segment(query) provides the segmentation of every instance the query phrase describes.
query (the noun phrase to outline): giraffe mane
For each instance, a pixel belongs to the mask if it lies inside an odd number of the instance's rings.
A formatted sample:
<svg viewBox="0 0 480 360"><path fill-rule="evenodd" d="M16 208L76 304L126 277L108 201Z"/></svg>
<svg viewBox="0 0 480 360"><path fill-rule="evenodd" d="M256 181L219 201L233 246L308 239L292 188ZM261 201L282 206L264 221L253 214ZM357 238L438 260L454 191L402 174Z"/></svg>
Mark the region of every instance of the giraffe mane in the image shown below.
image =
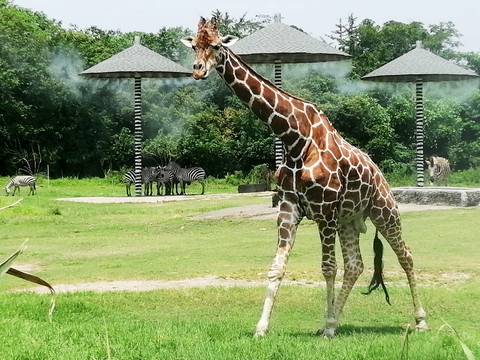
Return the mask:
<svg viewBox="0 0 480 360"><path fill-rule="evenodd" d="M251 73L257 77L260 78L267 84L278 91L282 93L287 97L298 100L311 105L318 110L320 110L317 104L311 101L306 100L298 97L290 93L274 84L272 81L260 74L247 63L242 59L242 57L234 52L229 48L224 49L237 59L244 67L248 68Z"/></svg>

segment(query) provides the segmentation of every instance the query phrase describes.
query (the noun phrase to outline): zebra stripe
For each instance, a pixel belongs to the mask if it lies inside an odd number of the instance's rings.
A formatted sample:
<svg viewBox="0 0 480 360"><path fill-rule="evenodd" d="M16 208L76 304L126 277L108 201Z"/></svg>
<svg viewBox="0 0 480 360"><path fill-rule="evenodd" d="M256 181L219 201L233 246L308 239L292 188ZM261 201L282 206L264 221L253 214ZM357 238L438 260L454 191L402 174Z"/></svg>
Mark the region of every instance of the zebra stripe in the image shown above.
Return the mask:
<svg viewBox="0 0 480 360"><path fill-rule="evenodd" d="M144 195L152 195L153 182L156 181L156 171L155 167L143 167L141 174L141 185L144 184ZM136 170L131 170L124 174L124 182L126 186L126 195L131 197L131 185L136 183Z"/></svg>
<svg viewBox="0 0 480 360"><path fill-rule="evenodd" d="M205 190L205 185L204 181L206 176L206 173L204 169L200 167L185 168L181 168L178 164L174 162L170 162L164 169L171 170L176 178L180 184L181 190L180 194L186 194L185 188L187 184L189 184L194 181L199 181L202 186L202 190L201 194L203 195Z"/></svg>
<svg viewBox="0 0 480 360"><path fill-rule="evenodd" d="M417 186L422 187L424 186L424 147L424 118L423 95L423 83L421 78L418 78L416 82L416 159L417 181Z"/></svg>
<svg viewBox="0 0 480 360"><path fill-rule="evenodd" d="M124 178L124 182L126 186L126 194L127 196L131 196L131 185L134 184L135 184L135 179L136 177L135 172L136 171L132 170L125 173Z"/></svg>
<svg viewBox="0 0 480 360"><path fill-rule="evenodd" d="M163 188L165 188L165 195L171 195L172 193L172 187L174 180L174 175L172 171L171 170L167 170L163 167L159 166L155 168L155 172L157 185L157 195L163 195Z"/></svg>
<svg viewBox="0 0 480 360"><path fill-rule="evenodd" d="M135 77L134 92L134 120L135 128L134 139L135 161L135 192L136 196L141 196L142 190L141 186L142 184L142 161L141 144L143 136L141 116L142 115L141 102L141 77L137 76L139 77Z"/></svg>
<svg viewBox="0 0 480 360"><path fill-rule="evenodd" d="M285 151L284 146L282 141L277 137L278 138L275 138L274 148L274 152L275 162L276 169L278 169L283 162ZM277 87L282 88L282 64L280 60L276 60L274 66L274 83Z"/></svg>
<svg viewBox="0 0 480 360"><path fill-rule="evenodd" d="M13 185L14 189L14 192L13 190L12 196L14 196L18 188L18 194L20 194L20 187L25 186L29 186L30 190L29 195L35 195L36 191L36 181L35 177L31 176L16 176L9 181L5 187L5 191L7 196L8 196L10 192L10 189Z"/></svg>
<svg viewBox="0 0 480 360"><path fill-rule="evenodd" d="M156 171L156 167L144 167L142 170L142 181L144 185L144 195L153 195L153 182L155 182L157 177Z"/></svg>
<svg viewBox="0 0 480 360"><path fill-rule="evenodd" d="M448 160L442 157L430 156L425 162L427 166L428 174L430 178L430 182L431 184L435 183L440 184L446 184L449 176L451 172L450 165Z"/></svg>

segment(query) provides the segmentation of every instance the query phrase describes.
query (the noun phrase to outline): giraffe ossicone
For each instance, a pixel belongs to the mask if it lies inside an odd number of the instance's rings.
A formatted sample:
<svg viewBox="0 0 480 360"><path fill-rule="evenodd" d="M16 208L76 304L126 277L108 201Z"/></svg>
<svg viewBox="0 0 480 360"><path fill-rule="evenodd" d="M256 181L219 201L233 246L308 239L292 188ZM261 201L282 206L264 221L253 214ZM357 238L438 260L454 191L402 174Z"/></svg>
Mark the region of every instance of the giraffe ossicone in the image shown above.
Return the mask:
<svg viewBox="0 0 480 360"><path fill-rule="evenodd" d="M279 137L285 146L286 152L284 160L275 174L279 197L277 224L278 230L278 248L268 275L269 281L262 314L257 326L256 335L261 336L267 332L276 295L283 278L290 253L293 247L298 226L304 217L316 221L322 245L322 272L326 282L326 297L327 311L325 325L320 332L324 337L333 337L338 324L339 317L351 290L364 268L359 245L359 233L366 231L365 220L369 217L376 228L390 244L407 276L413 301L414 315L418 330L427 330L426 315L418 296L411 252L402 237L399 211L389 186L381 172L367 154L356 148L343 139L324 114L315 104L296 97L277 87L256 72L228 48L237 38L230 36L221 36L218 32L216 19L207 20L201 17L196 36L182 39L183 43L195 50L193 73L194 79L206 79L212 70L216 69L227 85L251 110L261 120ZM339 294L335 296L335 279L337 271L335 252L335 242L338 235L344 261L344 278Z"/></svg>

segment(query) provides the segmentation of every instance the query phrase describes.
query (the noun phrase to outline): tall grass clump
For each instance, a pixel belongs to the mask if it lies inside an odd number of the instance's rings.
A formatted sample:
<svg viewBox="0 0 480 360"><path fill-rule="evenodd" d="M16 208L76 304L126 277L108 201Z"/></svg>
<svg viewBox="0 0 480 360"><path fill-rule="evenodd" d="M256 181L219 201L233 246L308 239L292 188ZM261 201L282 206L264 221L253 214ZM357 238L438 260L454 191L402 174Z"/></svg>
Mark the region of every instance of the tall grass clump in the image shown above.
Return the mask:
<svg viewBox="0 0 480 360"><path fill-rule="evenodd" d="M457 186L474 187L480 187L480 169L471 168L466 170L453 172L452 173L449 180L449 185Z"/></svg>

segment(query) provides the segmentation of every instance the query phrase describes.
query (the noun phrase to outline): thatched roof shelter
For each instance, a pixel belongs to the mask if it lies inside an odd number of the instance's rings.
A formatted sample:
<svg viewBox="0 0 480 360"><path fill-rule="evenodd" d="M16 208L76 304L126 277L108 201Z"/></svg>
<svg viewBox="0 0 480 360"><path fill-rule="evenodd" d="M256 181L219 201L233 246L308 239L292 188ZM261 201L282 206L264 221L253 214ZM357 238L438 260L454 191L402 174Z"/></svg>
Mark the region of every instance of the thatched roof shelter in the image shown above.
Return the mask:
<svg viewBox="0 0 480 360"><path fill-rule="evenodd" d="M417 41L415 48L407 53L395 59L362 77L362 80L382 82L411 82L416 84L416 156L417 186L424 187L424 125L423 82L431 82L461 80L471 79L479 76L473 70L466 69L440 57L422 48L422 41Z"/></svg>
<svg viewBox="0 0 480 360"><path fill-rule="evenodd" d="M350 55L334 48L326 43L307 34L289 25L283 23L278 21L259 30L241 39L235 44L231 48L233 52L239 55L248 63L273 63L278 60L284 63L309 63L349 59Z"/></svg>
<svg viewBox="0 0 480 360"><path fill-rule="evenodd" d="M188 77L192 76L192 72L184 67L157 53L140 44L140 38L136 36L135 42L132 46L89 68L82 72L81 75L87 77L112 78L133 78L138 76L148 78L167 78Z"/></svg>
<svg viewBox="0 0 480 360"><path fill-rule="evenodd" d="M419 77L425 82L447 81L468 79L479 76L474 71L464 68L453 63L422 48L421 42L417 42L416 47L412 50L373 71L362 77L363 80L372 81L395 82L416 82Z"/></svg>
<svg viewBox="0 0 480 360"><path fill-rule="evenodd" d="M187 69L140 44L140 37L135 37L134 44L130 47L91 67L79 74L83 76L94 78L131 78L135 79L135 92L134 96L135 118L135 191L137 196L141 196L142 176L142 162L141 145L143 136L141 116L142 111L141 106L141 78L169 78L188 77L192 76L192 72Z"/></svg>

